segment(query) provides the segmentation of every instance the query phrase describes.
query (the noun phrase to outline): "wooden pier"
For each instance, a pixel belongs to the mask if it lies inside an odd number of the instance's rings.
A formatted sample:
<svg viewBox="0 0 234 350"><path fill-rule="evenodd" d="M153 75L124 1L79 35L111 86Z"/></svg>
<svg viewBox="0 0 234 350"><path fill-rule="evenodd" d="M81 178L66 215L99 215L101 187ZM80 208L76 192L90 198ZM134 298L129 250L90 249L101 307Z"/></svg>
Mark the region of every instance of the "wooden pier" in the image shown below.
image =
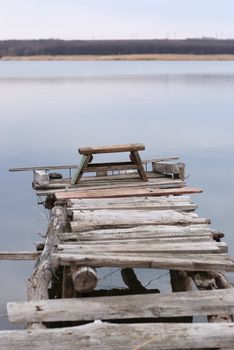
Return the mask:
<svg viewBox="0 0 234 350"><path fill-rule="evenodd" d="M145 160L141 161L139 153L145 149L143 144L80 148L82 158L79 165L49 166L10 169L14 171L33 171L33 186L40 201L50 210L50 220L45 240L38 246L38 252L1 252L0 259L36 259L35 268L29 280L27 302L9 302L7 306L9 320L14 323L25 324L26 330L0 331L0 348L5 350L38 349L119 349L123 350L176 349L234 349L234 289L225 276L225 271L234 272L234 261L228 254L228 246L221 240L224 235L211 227L211 221L196 214L197 207L189 195L203 192L199 189L187 187L185 183L185 167L176 157ZM170 285L167 293L160 293L160 289L148 289L138 278L135 268L168 270L170 275ZM97 288L99 279L99 268L119 268L125 287L104 289ZM130 161L119 162L93 163L92 159L98 153L129 152ZM193 323L193 316L207 317L208 322ZM60 171L68 168L69 178L64 178L53 170Z"/></svg>

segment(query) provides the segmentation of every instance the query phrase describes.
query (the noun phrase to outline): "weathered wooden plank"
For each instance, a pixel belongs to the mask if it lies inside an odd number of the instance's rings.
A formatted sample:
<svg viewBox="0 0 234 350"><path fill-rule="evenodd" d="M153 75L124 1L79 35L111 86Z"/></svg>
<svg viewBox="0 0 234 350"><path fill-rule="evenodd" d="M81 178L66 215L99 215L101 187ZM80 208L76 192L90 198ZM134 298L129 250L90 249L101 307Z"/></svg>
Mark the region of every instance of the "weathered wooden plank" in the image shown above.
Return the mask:
<svg viewBox="0 0 234 350"><path fill-rule="evenodd" d="M134 253L122 254L118 253L112 254L107 252L100 255L88 254L60 253L62 252L52 254L52 262L53 266L64 265L69 265L76 264L81 266L102 267L121 267L144 268L159 268L173 270L200 271L234 271L234 262L227 254L183 254L161 253L152 253L146 254Z"/></svg>
<svg viewBox="0 0 234 350"><path fill-rule="evenodd" d="M180 196L170 196L152 197L148 197L144 198L140 197L120 198L105 198L99 199L101 198L94 199L96 198L90 199L71 199L69 203L70 203L70 207L74 207L88 208L89 206L94 207L92 206L98 207L102 207L103 205L108 206L122 205L127 207L129 205L143 206L151 204L163 204L168 203L170 204L182 202L185 203L192 203L191 196L182 195Z"/></svg>
<svg viewBox="0 0 234 350"><path fill-rule="evenodd" d="M136 144L128 144L112 145L108 145L97 147L83 147L78 149L78 152L83 155L95 154L106 153L126 152L137 151L146 150L144 144L138 143L134 143Z"/></svg>
<svg viewBox="0 0 234 350"><path fill-rule="evenodd" d="M200 236L202 237L207 235L211 237L212 233L209 225L205 224L198 224L194 225L192 224L188 226L162 225L140 225L135 227L129 228L119 228L99 230L91 230L87 229L83 232L78 230L77 232L73 227L72 233L78 237L82 240L95 240L134 239L148 238L177 237L187 237Z"/></svg>
<svg viewBox="0 0 234 350"><path fill-rule="evenodd" d="M73 213L79 210L106 210L104 209L112 210L116 209L121 210L152 210L177 210L187 212L194 211L197 207L197 205L188 203L178 202L178 203L169 204L171 203L160 204L154 203L151 204L149 203L144 206L142 205L138 206L129 204L125 206L125 205L118 204L113 206L111 205L106 205L95 207L95 205L87 207L82 208L82 206L78 205L71 208L67 208L67 212L69 216L73 215Z"/></svg>
<svg viewBox="0 0 234 350"><path fill-rule="evenodd" d="M221 252L227 246L222 246L220 247L218 243L210 239L210 241L202 242L172 242L150 243L152 244L138 242L129 244L128 245L115 242L115 241L108 245L108 253L112 252L115 253L128 253L132 252L147 253L154 253L159 252L172 253L176 254L177 253L202 253ZM89 245L73 243L59 244L57 250L65 253L90 254L106 253L107 248L106 244L89 244Z"/></svg>
<svg viewBox="0 0 234 350"><path fill-rule="evenodd" d="M70 242L68 243L75 242L81 243L84 245L90 245L95 244L104 243L109 246L110 245L114 243L112 242L120 243L124 243L125 245L129 245L137 243L141 243L148 244L167 243L180 242L184 243L199 242L206 242L210 241L210 235L199 236L191 237L172 237L150 238L131 238L119 239L115 238L111 239L93 239L89 235L87 240L84 233L80 237L80 233L73 233L67 232L65 233L59 234L59 237L61 241L66 242Z"/></svg>
<svg viewBox="0 0 234 350"><path fill-rule="evenodd" d="M89 182L79 182L79 189L96 190L115 188L117 189L130 188L141 188L144 186L142 181L136 180L128 180L119 182L118 178L110 181L108 179L108 175L106 181L101 182L93 180ZM51 183L51 182L47 185L37 185L34 181L33 188L37 190L37 195L48 195L56 193L60 189L66 189L66 191L74 191L74 186L73 184L61 181L62 182ZM158 178L160 179L151 179L147 183L147 187L153 188L157 188L162 189L184 187L184 182L180 180L164 179Z"/></svg>
<svg viewBox="0 0 234 350"><path fill-rule="evenodd" d="M163 294L148 294L108 297L95 297L82 299L76 298L57 300L48 300L33 302L12 302L7 304L8 319L14 323L39 322L66 321L85 321L119 319L136 318L148 318L171 317L209 315L223 313L231 314L234 307L234 289L220 289L222 290L195 292L183 292Z"/></svg>
<svg viewBox="0 0 234 350"><path fill-rule="evenodd" d="M194 213L186 213L178 212L174 210L157 211L151 210L130 210L132 211L114 210L109 211L107 210L95 210L91 211L87 210L85 211L80 210L73 212L73 220L71 223L72 230L75 231L90 230L108 228L124 228L137 226L142 225L178 225L201 224L206 224L210 222L207 218L200 218Z"/></svg>
<svg viewBox="0 0 234 350"><path fill-rule="evenodd" d="M0 347L5 350L51 350L51 348L56 348L56 350L91 350L111 350L115 349L124 350L150 350L155 349L159 350L182 349L233 349L234 337L234 323L225 324L216 323L208 324L200 323L189 324L163 323L129 324L113 324L96 321L96 322L81 326L43 330L32 330L0 331Z"/></svg>
<svg viewBox="0 0 234 350"><path fill-rule="evenodd" d="M40 253L38 252L20 251L14 252L0 252L0 260L36 260L40 255Z"/></svg>
<svg viewBox="0 0 234 350"><path fill-rule="evenodd" d="M126 188L124 189L118 188L98 190L85 190L79 189L72 191L63 191L55 193L57 199L63 199L96 198L105 198L132 197L130 196L143 197L152 196L179 195L186 194L201 193L202 191L201 189L186 187L171 189L155 189L146 187L140 188Z"/></svg>

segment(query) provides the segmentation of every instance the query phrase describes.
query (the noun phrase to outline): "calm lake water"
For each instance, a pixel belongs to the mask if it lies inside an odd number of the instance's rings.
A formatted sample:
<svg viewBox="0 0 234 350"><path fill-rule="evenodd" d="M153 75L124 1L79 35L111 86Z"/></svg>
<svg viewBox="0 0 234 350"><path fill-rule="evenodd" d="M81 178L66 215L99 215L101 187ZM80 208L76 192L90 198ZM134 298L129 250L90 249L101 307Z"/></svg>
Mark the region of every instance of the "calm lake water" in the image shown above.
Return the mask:
<svg viewBox="0 0 234 350"><path fill-rule="evenodd" d="M8 167L74 163L78 161L77 147L83 146L122 143L143 142L146 147L143 158L179 155L182 161L186 163L188 177L187 184L204 188L204 193L192 197L199 206L198 212L201 216L210 218L214 228L223 231L226 235L225 240L229 245L229 251L234 257L234 140L233 136L234 124L234 62L1 62L0 63L0 126L1 218L1 250L33 250L36 242L41 241L39 233L45 233L49 216L42 207L38 207L36 197L31 188L32 173L8 173ZM0 262L1 289L0 308L0 329L17 328L6 321L6 301L26 300L26 284L33 267L31 262ZM137 274L145 284L165 273L165 271L150 274L141 269ZM99 282L101 286L120 285L120 277L117 273ZM151 282L150 287L165 290L168 279L168 275ZM234 276L229 273L229 279L234 283Z"/></svg>

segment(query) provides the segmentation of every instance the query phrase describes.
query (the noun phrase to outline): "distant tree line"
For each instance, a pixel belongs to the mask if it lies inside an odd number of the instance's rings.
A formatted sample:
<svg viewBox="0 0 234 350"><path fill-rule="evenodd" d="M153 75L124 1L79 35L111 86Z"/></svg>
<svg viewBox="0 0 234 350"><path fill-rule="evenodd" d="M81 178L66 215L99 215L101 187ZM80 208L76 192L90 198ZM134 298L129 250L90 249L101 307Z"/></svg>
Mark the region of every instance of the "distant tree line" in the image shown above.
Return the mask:
<svg viewBox="0 0 234 350"><path fill-rule="evenodd" d="M208 38L196 39L174 40L165 39L163 40L156 39L152 40L57 40L53 39L41 40L8 40L0 41L0 56L21 56L44 55L109 55L132 54L206 54L234 54L234 40L223 40Z"/></svg>

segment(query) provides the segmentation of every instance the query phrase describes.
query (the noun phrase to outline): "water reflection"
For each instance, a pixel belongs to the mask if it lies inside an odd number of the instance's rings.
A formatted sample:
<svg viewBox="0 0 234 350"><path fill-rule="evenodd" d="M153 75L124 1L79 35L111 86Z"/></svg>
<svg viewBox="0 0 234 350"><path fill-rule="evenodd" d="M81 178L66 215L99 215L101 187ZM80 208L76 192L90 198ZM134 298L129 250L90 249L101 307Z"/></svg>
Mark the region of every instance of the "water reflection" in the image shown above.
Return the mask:
<svg viewBox="0 0 234 350"><path fill-rule="evenodd" d="M44 210L37 205L34 193L30 187L31 173L8 174L8 167L47 164L75 163L78 159L77 146L138 142L144 142L146 147L144 158L162 156L179 155L187 165L187 172L191 175L187 181L191 185L202 187L205 191L203 195L197 195L194 199L199 205L199 215L211 218L214 227L226 233L226 241L230 246L230 251L234 256L233 241L233 197L234 193L233 168L234 143L233 136L234 119L233 114L234 62L83 62L0 62L1 127L0 132L1 190L0 202L1 208L1 250L33 250L35 242L40 241L39 232L46 232L47 216ZM0 271L3 282L0 305L2 310L4 303L8 300L26 300L26 281L31 272L32 263L0 262ZM152 278L150 274L140 270L141 279L146 283ZM10 328L3 317L0 322L0 328ZM158 281L150 287L158 287ZM120 282L113 279L113 284ZM163 289L164 284L160 281Z"/></svg>

